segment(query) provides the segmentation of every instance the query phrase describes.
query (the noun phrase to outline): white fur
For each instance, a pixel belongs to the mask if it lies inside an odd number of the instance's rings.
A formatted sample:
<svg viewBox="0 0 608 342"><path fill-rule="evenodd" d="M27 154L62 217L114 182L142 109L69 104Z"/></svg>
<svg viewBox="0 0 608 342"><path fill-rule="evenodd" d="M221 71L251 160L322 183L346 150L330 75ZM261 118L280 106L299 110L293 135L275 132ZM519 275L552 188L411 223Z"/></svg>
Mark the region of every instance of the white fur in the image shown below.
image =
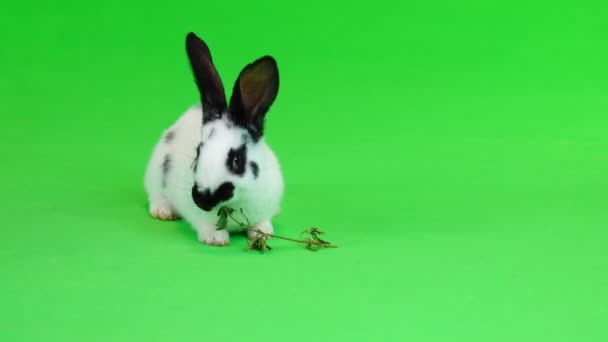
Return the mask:
<svg viewBox="0 0 608 342"><path fill-rule="evenodd" d="M247 143L247 172L241 177L229 173L225 165L228 150L239 146L246 131L231 124L224 115L222 119L202 125L202 107L198 105L187 110L176 123L164 132L150 159L145 177L145 188L148 195L151 216L161 219L172 219L181 217L190 223L197 232L200 241L212 245L229 245L229 235L227 231L218 231L215 224L218 218L216 210L224 204L238 210L242 209L251 223L258 228L269 233L273 233L271 218L279 212L284 186L279 163L273 152L262 138L256 143L251 142ZM208 213L197 207L192 198L191 191L196 179L197 185L214 190L223 183L228 181L233 183L235 187L234 196L227 202L221 203ZM196 174L192 167L198 145L203 139L204 145L199 156ZM163 179L162 165L167 155L171 157L167 177ZM248 163L253 160L259 165L259 175L255 179ZM173 132L173 139L169 142L164 141L167 132ZM238 228L231 224L228 228L233 231ZM235 213L235 217L242 219L239 213ZM213 136L208 138L213 130Z"/></svg>

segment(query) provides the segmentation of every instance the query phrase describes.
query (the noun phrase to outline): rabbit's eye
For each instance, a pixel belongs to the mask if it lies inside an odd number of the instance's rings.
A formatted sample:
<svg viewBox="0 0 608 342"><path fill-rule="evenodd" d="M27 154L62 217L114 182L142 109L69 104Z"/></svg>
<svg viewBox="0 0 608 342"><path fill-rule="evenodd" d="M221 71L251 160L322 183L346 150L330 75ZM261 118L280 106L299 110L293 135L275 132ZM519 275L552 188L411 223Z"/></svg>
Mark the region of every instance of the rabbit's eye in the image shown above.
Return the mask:
<svg viewBox="0 0 608 342"><path fill-rule="evenodd" d="M233 159L233 167L234 169L238 169L242 167L242 159L239 155L235 155L235 157Z"/></svg>
<svg viewBox="0 0 608 342"><path fill-rule="evenodd" d="M241 176L245 173L246 155L246 145L243 145L237 149L232 149L228 152L228 156L226 164L230 172L237 175Z"/></svg>

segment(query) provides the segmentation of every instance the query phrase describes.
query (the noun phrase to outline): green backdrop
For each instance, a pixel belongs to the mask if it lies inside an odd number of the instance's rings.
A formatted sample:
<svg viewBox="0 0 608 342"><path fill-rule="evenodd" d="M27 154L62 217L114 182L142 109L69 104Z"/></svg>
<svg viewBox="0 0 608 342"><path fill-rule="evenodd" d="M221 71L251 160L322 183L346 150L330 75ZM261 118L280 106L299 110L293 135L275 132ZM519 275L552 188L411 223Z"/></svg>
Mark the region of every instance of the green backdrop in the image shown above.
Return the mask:
<svg viewBox="0 0 608 342"><path fill-rule="evenodd" d="M2 5L0 72L1 229L0 334L1 341L220 341L230 340L309 341L602 341L608 340L608 135L608 5L599 1L510 1L502 4L474 1L259 2L111 1L25 1ZM272 54L279 63L282 87L267 120L267 139L282 160L287 190L282 214L275 221L277 233L293 237L312 225L320 228L341 248L314 252L286 242L272 241L271 253L245 252L246 238L236 236L227 249L202 246L186 222L160 222L148 217L143 182L144 166L161 131L198 99L183 47L186 32L194 31L208 42L229 94L240 68L264 54Z"/></svg>

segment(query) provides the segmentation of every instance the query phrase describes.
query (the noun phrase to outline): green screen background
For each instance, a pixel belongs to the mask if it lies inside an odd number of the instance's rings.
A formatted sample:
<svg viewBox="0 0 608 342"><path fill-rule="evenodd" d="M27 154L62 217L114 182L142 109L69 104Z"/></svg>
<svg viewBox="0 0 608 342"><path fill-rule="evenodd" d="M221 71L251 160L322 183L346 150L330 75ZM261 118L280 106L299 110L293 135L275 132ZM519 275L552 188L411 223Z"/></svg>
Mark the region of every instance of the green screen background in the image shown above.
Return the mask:
<svg viewBox="0 0 608 342"><path fill-rule="evenodd" d="M501 4L473 1L257 2L114 1L84 2L21 1L2 5L0 72L1 229L0 341L164 341L255 340L546 341L605 341L608 337L608 150L608 44L608 5L599 1L511 1ZM237 74L246 64L263 55L272 54L279 63L282 86L267 119L267 139L282 161L287 191L281 215L274 221L277 233L291 237L313 225L341 247L314 253L290 243L272 240L270 253L245 252L245 237L234 237L229 248L213 248L201 245L186 222L159 222L148 216L142 182L146 163L161 131L198 99L183 47L186 32L194 31L208 43L229 95Z"/></svg>

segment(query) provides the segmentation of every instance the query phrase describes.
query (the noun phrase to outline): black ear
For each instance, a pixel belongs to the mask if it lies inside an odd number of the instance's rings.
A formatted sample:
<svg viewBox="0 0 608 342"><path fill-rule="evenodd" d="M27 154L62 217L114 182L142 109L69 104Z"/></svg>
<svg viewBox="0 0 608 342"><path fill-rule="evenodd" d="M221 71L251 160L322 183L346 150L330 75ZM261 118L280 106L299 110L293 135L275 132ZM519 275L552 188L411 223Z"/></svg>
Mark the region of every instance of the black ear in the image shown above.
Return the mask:
<svg viewBox="0 0 608 342"><path fill-rule="evenodd" d="M277 96L279 85L279 75L276 61L271 56L265 56L246 66L241 72L235 84L230 103L229 111L231 120L241 127L247 128L254 140L258 140L263 135L264 117Z"/></svg>
<svg viewBox="0 0 608 342"><path fill-rule="evenodd" d="M219 75L213 64L210 52L208 46L198 37L194 33L190 32L186 38L186 48L192 69L201 97L203 108L203 122L207 122L220 118L222 113L226 110L226 99L223 85Z"/></svg>

